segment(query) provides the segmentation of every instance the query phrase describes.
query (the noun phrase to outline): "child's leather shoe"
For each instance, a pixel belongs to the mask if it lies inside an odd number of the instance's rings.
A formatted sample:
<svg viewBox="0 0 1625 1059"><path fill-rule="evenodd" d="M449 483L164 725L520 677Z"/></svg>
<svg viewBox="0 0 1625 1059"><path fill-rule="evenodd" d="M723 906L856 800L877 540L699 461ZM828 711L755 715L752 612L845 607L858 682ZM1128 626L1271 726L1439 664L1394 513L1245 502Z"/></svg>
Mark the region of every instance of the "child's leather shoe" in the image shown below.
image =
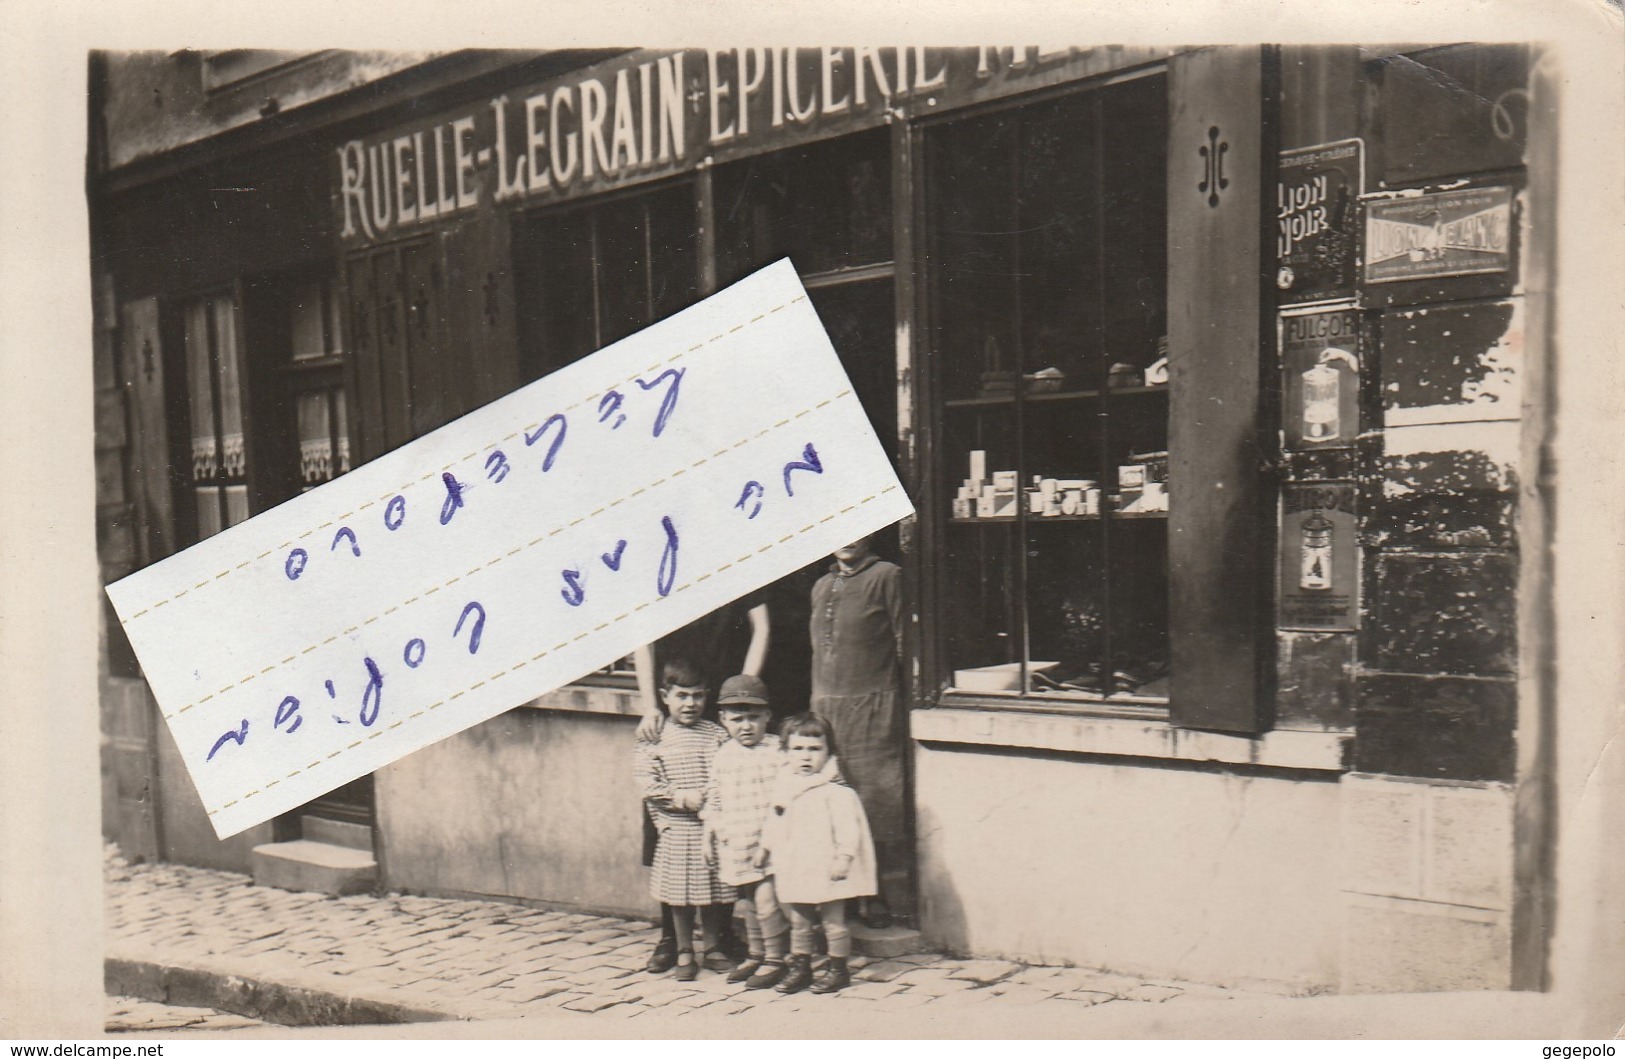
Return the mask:
<svg viewBox="0 0 1625 1059"><path fill-rule="evenodd" d="M706 970L718 973L729 973L733 971L736 964L722 952L714 950L704 953L700 961L701 965Z"/></svg>
<svg viewBox="0 0 1625 1059"><path fill-rule="evenodd" d="M645 968L648 973L657 974L662 974L670 970L676 963L676 952L675 941L671 939L662 939L652 952Z"/></svg>
<svg viewBox="0 0 1625 1059"><path fill-rule="evenodd" d="M698 978L699 964L694 959L693 954L685 952L679 954L675 968L674 977L680 981L694 981ZM683 957L687 957L687 962L683 962Z"/></svg>
<svg viewBox="0 0 1625 1059"><path fill-rule="evenodd" d="M774 987L777 992L788 995L798 992L808 986L813 980L809 954L794 954L789 957L787 970L784 976Z"/></svg>
<svg viewBox="0 0 1625 1059"><path fill-rule="evenodd" d="M846 958L830 956L826 967L810 985L810 992L820 994L835 992L851 984Z"/></svg>
<svg viewBox="0 0 1625 1059"><path fill-rule="evenodd" d="M756 990L772 988L778 985L784 978L788 969L783 959L767 959L761 965L749 978L746 982L746 988Z"/></svg>
<svg viewBox="0 0 1625 1059"><path fill-rule="evenodd" d="M762 957L755 955L750 955L730 971L727 976L727 981L731 983L738 983L747 981L762 965Z"/></svg>

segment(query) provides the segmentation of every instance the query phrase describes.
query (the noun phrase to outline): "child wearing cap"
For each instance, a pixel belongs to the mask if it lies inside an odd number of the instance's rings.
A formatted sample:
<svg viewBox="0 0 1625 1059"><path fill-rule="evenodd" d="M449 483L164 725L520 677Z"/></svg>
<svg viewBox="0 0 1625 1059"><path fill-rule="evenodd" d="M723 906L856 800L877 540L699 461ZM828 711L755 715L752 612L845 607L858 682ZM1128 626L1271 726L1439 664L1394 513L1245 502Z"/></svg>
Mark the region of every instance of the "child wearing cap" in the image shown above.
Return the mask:
<svg viewBox="0 0 1625 1059"><path fill-rule="evenodd" d="M787 924L775 897L773 879L754 863L776 776L784 757L773 740L767 738L772 712L766 684L755 675L736 675L723 682L718 698L718 716L731 737L716 753L702 813L706 831L706 857L715 864L719 880L737 889L746 925L748 957L728 975L729 982L745 982L748 988L759 989L774 987L784 976Z"/></svg>

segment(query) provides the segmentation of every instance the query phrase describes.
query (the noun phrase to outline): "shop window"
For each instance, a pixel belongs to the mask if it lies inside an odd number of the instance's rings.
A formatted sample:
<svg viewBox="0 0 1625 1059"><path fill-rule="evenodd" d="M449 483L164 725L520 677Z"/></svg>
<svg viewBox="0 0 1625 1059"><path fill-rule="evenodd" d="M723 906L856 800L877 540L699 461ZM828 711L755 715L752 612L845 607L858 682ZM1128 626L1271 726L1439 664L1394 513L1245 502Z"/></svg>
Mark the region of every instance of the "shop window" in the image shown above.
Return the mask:
<svg viewBox="0 0 1625 1059"><path fill-rule="evenodd" d="M515 281L521 344L521 367L528 379L545 375L690 305L699 298L699 273L695 245L696 221L692 187L685 183L585 206L549 211L522 223L516 234Z"/></svg>
<svg viewBox="0 0 1625 1059"><path fill-rule="evenodd" d="M801 148L759 155L719 169L714 184L719 279L724 285L782 257L790 257L804 281L813 286L817 279L868 266L890 265L893 256L889 129L881 128Z"/></svg>
<svg viewBox="0 0 1625 1059"><path fill-rule="evenodd" d="M306 491L349 471L351 466L348 413L343 376L343 359L339 344L338 304L331 280L306 280L292 284L287 303L290 354L286 369L295 412L300 491Z"/></svg>
<svg viewBox="0 0 1625 1059"><path fill-rule="evenodd" d="M890 150L890 130L880 128L794 149L751 157L718 169L714 178L718 278L725 285L786 256L792 261L875 430L891 453L897 429L897 407ZM878 544L889 555L893 534L888 530Z"/></svg>
<svg viewBox="0 0 1625 1059"><path fill-rule="evenodd" d="M1167 79L1151 76L928 127L924 136L924 172L927 344L937 402L938 640L944 661L941 683L952 689L1034 702L1092 701L1151 707L1167 702L1169 682L1169 541L1167 492L1170 386L1167 368Z"/></svg>
<svg viewBox="0 0 1625 1059"><path fill-rule="evenodd" d="M248 518L249 512L244 422L243 363L239 345L239 311L233 295L220 294L193 300L181 309L186 364L188 408L191 427L191 475L196 538L201 540Z"/></svg>
<svg viewBox="0 0 1625 1059"><path fill-rule="evenodd" d="M680 184L587 206L549 211L523 223L516 235L515 262L522 367L528 379L548 374L690 305L699 298L699 270L694 235L697 224L691 185ZM630 655L595 673L618 685L629 685L636 672Z"/></svg>

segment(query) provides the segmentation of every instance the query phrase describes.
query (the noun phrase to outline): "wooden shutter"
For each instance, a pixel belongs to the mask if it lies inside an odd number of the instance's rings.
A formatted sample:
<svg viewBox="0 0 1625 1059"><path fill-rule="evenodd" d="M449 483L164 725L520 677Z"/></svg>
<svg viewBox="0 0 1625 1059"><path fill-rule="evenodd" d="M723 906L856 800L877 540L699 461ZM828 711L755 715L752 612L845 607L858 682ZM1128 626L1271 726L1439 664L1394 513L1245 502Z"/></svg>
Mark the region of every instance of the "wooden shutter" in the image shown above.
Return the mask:
<svg viewBox="0 0 1625 1059"><path fill-rule="evenodd" d="M157 298L147 298L123 304L120 316L122 377L128 392L131 418L130 473L131 498L137 524L137 562L143 567L171 554L176 548L171 483L171 455L166 404L163 354Z"/></svg>
<svg viewBox="0 0 1625 1059"><path fill-rule="evenodd" d="M350 258L347 267L345 294L349 308L347 323L349 329L348 346L355 399L352 408L353 421L350 432L357 445L354 463L365 463L386 451L383 429L383 403L379 346L381 341L381 313L375 285L374 254L358 254Z"/></svg>
<svg viewBox="0 0 1625 1059"><path fill-rule="evenodd" d="M1255 733L1267 727L1267 698L1260 684L1269 566L1265 558L1273 535L1265 519L1260 455L1263 223L1266 165L1265 54L1259 47L1211 48L1177 56L1170 61L1171 116L1168 166L1169 356L1173 382L1170 410L1170 579L1171 717L1180 726Z"/></svg>

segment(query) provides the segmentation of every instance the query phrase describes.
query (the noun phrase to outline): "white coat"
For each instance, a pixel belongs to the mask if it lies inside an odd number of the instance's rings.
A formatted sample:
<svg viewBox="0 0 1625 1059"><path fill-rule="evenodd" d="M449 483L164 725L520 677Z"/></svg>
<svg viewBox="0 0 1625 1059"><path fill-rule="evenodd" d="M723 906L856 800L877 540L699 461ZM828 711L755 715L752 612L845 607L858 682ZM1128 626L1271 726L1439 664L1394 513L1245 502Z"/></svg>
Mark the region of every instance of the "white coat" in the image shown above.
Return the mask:
<svg viewBox="0 0 1625 1059"><path fill-rule="evenodd" d="M857 793L839 781L840 771L833 756L821 771L808 777L786 768L776 780L762 838L780 902L818 904L844 899L876 895L876 856L868 823ZM853 858L845 880L831 880L829 872L838 854Z"/></svg>

